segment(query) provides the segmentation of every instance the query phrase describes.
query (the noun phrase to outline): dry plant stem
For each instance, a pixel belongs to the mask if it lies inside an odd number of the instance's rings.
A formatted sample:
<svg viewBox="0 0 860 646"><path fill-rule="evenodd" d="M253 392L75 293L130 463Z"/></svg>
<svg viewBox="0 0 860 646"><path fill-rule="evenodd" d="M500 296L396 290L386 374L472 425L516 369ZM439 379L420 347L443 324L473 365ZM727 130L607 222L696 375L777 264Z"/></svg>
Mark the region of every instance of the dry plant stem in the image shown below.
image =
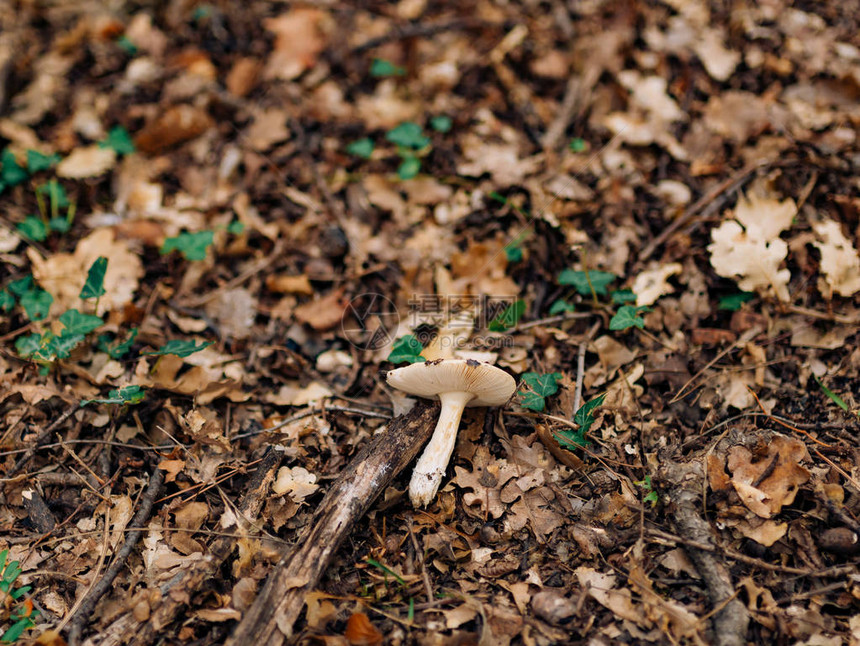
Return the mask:
<svg viewBox="0 0 860 646"><path fill-rule="evenodd" d="M111 587L114 580L124 566L126 561L142 535L143 530L133 530L128 533L125 541L101 580L91 589L87 597L81 604L71 622L68 641L71 646L75 646L80 643L80 637L84 626L91 617L98 601ZM156 468L150 478L149 484L140 501L140 507L130 523L134 527L143 527L151 514L153 505L161 489L164 478L164 473Z"/></svg>
<svg viewBox="0 0 860 646"><path fill-rule="evenodd" d="M374 436L334 481L302 535L272 571L262 589L226 644L232 646L251 644L258 646L279 646L293 635L293 627L302 611L306 594L315 588L339 546L378 496L414 458L431 435L440 410L437 403L420 402L407 414L392 420L385 431Z"/></svg>
<svg viewBox="0 0 860 646"><path fill-rule="evenodd" d="M697 508L700 498L698 490L702 470L669 462L661 469L663 478L668 485L667 489L669 498L675 510L670 517L678 535L689 542L684 548L705 583L712 606L716 609L712 618L713 638L712 643L718 646L745 646L749 620L749 615L744 604L734 597L736 593L729 572L713 551L712 528L700 515ZM710 551L690 546L695 543L712 547Z"/></svg>
<svg viewBox="0 0 860 646"><path fill-rule="evenodd" d="M149 620L143 623L138 622L130 612L123 615L103 631L98 646L142 646L154 643L165 627L169 625L186 610L189 600L193 600L203 584L217 575L224 562L229 558L237 542L237 534L219 536L209 547L206 557L161 585L162 602L152 614ZM239 507L243 525L239 530L248 534L264 503L276 470L283 458L282 452L270 447L265 453L247 486Z"/></svg>

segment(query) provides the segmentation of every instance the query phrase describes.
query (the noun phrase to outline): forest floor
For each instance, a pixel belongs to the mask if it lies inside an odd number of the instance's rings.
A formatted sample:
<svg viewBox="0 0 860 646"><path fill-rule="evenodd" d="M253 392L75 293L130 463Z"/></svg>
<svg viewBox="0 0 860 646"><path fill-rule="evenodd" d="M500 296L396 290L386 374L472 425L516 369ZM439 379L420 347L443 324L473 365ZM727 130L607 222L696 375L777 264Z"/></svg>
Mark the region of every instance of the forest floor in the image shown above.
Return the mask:
<svg viewBox="0 0 860 646"><path fill-rule="evenodd" d="M222 644L255 617L269 617L277 629L260 643L482 645L587 643L860 645L860 237L860 7L857 2L711 2L700 0L400 2L48 1L0 3L0 590L0 628L5 642L52 644ZM345 541L320 566L322 577L270 582L336 497L339 474L362 473L356 456L410 404L384 381L391 368L446 355L452 343L460 356L490 361L517 378L519 392L503 407L467 410L443 485L427 508L414 509L407 493L411 465L390 472L378 499L355 502ZM270 608L271 591L302 593L297 622Z"/></svg>

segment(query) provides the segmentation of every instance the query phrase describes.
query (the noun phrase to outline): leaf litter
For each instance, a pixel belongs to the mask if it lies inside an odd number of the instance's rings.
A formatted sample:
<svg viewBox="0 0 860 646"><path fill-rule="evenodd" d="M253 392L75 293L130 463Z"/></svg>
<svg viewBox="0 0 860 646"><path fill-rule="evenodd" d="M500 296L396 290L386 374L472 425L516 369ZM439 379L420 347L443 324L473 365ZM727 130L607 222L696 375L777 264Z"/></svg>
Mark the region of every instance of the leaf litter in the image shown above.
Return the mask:
<svg viewBox="0 0 860 646"><path fill-rule="evenodd" d="M0 58L0 185L2 482L0 548L22 567L14 586L31 588L2 606L0 629L88 643L225 643L337 477L406 401L387 392L378 374L398 363L445 357L449 340L460 355L495 360L523 384L503 409L467 411L441 492L426 510L409 508L404 473L370 506L315 587L296 628L306 642L335 644L854 643L858 638L858 396L860 293L855 99L860 68L857 22L830 3L802 7L780 2L731 8L702 0L627 5L484 3L469 8L404 0L381 8L346 1L303 6L168 3L160 12L125 4L94 10L84 3L0 11L2 33L22 56ZM114 561L115 577L86 617L72 613ZM681 521L692 507L708 531L702 536ZM165 483L137 522L156 473ZM719 579L737 596L718 597ZM677 496L696 491L690 507Z"/></svg>

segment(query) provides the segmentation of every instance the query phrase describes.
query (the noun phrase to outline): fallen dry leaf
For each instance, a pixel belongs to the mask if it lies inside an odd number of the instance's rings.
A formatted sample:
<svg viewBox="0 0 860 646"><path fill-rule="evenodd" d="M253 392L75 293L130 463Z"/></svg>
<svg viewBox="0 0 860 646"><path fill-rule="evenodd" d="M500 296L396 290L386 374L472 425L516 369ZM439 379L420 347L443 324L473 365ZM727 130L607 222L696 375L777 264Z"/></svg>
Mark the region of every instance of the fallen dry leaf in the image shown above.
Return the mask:
<svg viewBox="0 0 860 646"><path fill-rule="evenodd" d="M835 293L847 297L852 296L860 290L860 256L850 241L844 236L841 226L835 220L826 220L812 225L818 240L811 243L821 252L821 269L826 287L822 291L828 299Z"/></svg>
<svg viewBox="0 0 860 646"><path fill-rule="evenodd" d="M135 146L144 153L153 154L161 153L175 145L191 140L200 135L213 125L213 120L204 110L187 104L180 104L169 108L162 114L138 132L134 139Z"/></svg>
<svg viewBox="0 0 860 646"><path fill-rule="evenodd" d="M797 210L794 200L788 199L781 201L771 198L749 197L741 196L733 214L734 219L727 220L711 232L713 243L707 247L711 255L711 264L720 276L736 279L741 289L775 294L780 301L789 301L788 284L791 275L788 269L779 269L786 257L789 246L778 236L790 227Z"/></svg>
<svg viewBox="0 0 860 646"><path fill-rule="evenodd" d="M729 450L727 464L733 485L742 501L749 509L762 518L769 518L778 513L784 505L791 504L794 500L799 486L807 482L811 473L799 463L810 459L806 446L801 441L780 435L774 435L766 444L754 453L744 446L736 445Z"/></svg>
<svg viewBox="0 0 860 646"><path fill-rule="evenodd" d="M636 306L648 306L653 304L659 297L674 291L673 287L668 283L667 279L672 276L681 272L683 268L680 263L670 263L640 272L633 283L632 290L636 296Z"/></svg>
<svg viewBox="0 0 860 646"><path fill-rule="evenodd" d="M316 63L317 57L323 50L326 44L326 38L324 32L324 24L328 17L324 11L314 8L294 8L277 17L266 19L263 24L265 28L276 36L273 50L265 66L265 77L286 80L295 79Z"/></svg>
<svg viewBox="0 0 860 646"><path fill-rule="evenodd" d="M115 150L111 148L95 145L81 148L77 148L57 165L57 175L64 178L79 179L101 175L113 168L116 163L117 157Z"/></svg>
<svg viewBox="0 0 860 646"><path fill-rule="evenodd" d="M281 495L289 494L295 502L302 502L307 497L316 492L319 487L316 483L317 479L316 475L311 473L302 467L281 467L278 472L277 476L272 485L272 489L276 494Z"/></svg>

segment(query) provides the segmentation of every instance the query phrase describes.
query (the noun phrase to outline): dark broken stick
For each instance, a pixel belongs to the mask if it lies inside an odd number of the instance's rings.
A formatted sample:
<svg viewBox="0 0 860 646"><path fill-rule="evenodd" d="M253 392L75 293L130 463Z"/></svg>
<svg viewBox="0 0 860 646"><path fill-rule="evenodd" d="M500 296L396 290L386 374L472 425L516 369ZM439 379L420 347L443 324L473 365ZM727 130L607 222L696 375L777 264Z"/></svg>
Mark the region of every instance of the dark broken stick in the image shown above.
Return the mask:
<svg viewBox="0 0 860 646"><path fill-rule="evenodd" d="M697 507L701 499L701 483L704 476L700 464L683 465L670 462L663 467L661 475L670 485L668 495L674 507L672 519L676 531L686 542L684 548L705 583L714 612L712 621L713 635L712 643L718 646L744 646L747 642L746 638L750 618L745 605L736 596L729 572L713 550L704 550L690 545L699 544L714 547L712 529L699 513Z"/></svg>
<svg viewBox="0 0 860 646"><path fill-rule="evenodd" d="M303 609L306 594L315 588L340 545L379 495L390 483L416 456L431 435L439 415L439 404L421 401L407 414L392 420L385 431L374 436L335 480L299 539L274 568L262 589L226 644L232 646L251 644L258 646L280 646L293 635L293 627Z"/></svg>

